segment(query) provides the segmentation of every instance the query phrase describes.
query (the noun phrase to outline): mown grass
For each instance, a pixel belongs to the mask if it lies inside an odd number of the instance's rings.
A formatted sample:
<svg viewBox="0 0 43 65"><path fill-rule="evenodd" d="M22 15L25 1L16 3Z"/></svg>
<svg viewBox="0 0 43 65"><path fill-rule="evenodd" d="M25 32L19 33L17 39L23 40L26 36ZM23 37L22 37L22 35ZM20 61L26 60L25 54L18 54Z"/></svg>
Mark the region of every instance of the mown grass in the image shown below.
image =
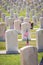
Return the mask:
<svg viewBox="0 0 43 65"><path fill-rule="evenodd" d="M22 37L22 35L20 34L18 34L18 39L21 39Z"/></svg>
<svg viewBox="0 0 43 65"><path fill-rule="evenodd" d="M26 14L26 10L22 11L22 9L19 14L19 16L24 16L24 18Z"/></svg>
<svg viewBox="0 0 43 65"><path fill-rule="evenodd" d="M13 54L11 55L0 55L0 65L20 65L20 54L14 54L16 55Z"/></svg>

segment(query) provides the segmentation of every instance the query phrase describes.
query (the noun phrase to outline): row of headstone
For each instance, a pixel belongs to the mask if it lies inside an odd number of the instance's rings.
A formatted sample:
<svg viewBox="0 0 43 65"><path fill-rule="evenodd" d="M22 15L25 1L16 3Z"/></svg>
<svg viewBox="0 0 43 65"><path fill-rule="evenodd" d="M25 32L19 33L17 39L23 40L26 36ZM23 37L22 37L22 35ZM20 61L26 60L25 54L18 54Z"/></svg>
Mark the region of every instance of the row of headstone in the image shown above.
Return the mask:
<svg viewBox="0 0 43 65"><path fill-rule="evenodd" d="M22 36L23 38L22 39L24 39L24 36L26 38L26 35L29 34L29 31L28 30L29 27L28 27L28 24L26 22L21 24L18 22L18 25L20 25L22 27L22 24L23 24L24 27L22 29L24 28L24 30L23 30L23 34L22 34L23 36ZM9 24L9 26L11 26L10 29L14 28L12 26L14 25L14 21L12 22L12 18L10 18L8 19L8 24ZM4 22L5 17L4 15L2 16ZM13 14L11 14L11 17L12 17ZM16 23L17 21L15 23L15 25L17 25ZM19 27L17 27L19 31ZM16 27L14 27L15 29ZM24 31L25 30L25 32ZM4 17L3 16L4 16ZM41 24L42 25L42 24ZM27 26L27 27L26 26ZM25 27L26 27L26 28ZM28 33L27 33L28 32Z"/></svg>
<svg viewBox="0 0 43 65"><path fill-rule="evenodd" d="M39 22L39 17L41 16L37 13L40 13L43 8L42 5L42 1L41 3L37 3L40 1L35 1L35 0L29 5L27 5L26 13L27 11L26 15L26 16L30 16L29 14L31 11L31 16L33 16L31 17L36 16L38 20ZM28 11L29 10L30 8L30 11ZM37 14L38 15L36 15L36 14Z"/></svg>
<svg viewBox="0 0 43 65"><path fill-rule="evenodd" d="M8 30L8 28L11 29L15 29L18 33L22 34L22 39L27 40L27 38L30 39L30 25L29 20L26 16L24 19L22 17L18 19L13 20L15 19L14 18L7 16L6 15L3 19L5 18L5 22L4 22L7 28ZM25 35L26 33L27 35L28 36Z"/></svg>
<svg viewBox="0 0 43 65"><path fill-rule="evenodd" d="M35 5L35 7L34 7L34 3L31 3L29 4L29 3L27 3L26 1L22 1L22 3L24 4L24 6L23 5L21 6L21 1L18 0L17 2L16 8L13 7L15 4L12 5L13 11L12 10L10 5L7 5L7 3L6 4L4 4L4 6L3 6L6 9L6 7L8 12L11 14L11 16L14 14L12 12L14 11L14 9L17 9L16 12L19 14L21 8L23 6L23 8L27 7L26 15L27 17L30 17L30 14L29 13L30 13L30 10L32 14L33 17L35 15L35 12L34 12L36 7L36 11L37 9L43 9L41 5L37 4L37 6ZM14 2L9 0L7 2L11 3L11 2ZM38 10L38 12L41 10ZM34 1L37 2L37 1ZM38 1L39 2L39 1ZM41 3L42 4L42 3ZM40 6L41 6L41 7ZM11 11L12 11L12 12Z"/></svg>
<svg viewBox="0 0 43 65"><path fill-rule="evenodd" d="M0 22L0 41L5 41L5 34L6 28L6 24L2 22Z"/></svg>

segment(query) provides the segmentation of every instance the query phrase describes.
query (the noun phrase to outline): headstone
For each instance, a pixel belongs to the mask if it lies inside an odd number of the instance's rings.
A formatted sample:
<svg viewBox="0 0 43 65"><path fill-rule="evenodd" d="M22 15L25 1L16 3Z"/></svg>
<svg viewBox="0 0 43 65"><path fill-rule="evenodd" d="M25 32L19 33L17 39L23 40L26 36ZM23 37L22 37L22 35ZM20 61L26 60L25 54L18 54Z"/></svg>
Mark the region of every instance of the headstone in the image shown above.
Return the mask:
<svg viewBox="0 0 43 65"><path fill-rule="evenodd" d="M38 55L37 48L35 47L30 46L26 46L20 49L20 51L21 63L21 65L38 65Z"/></svg>
<svg viewBox="0 0 43 65"><path fill-rule="evenodd" d="M16 20L18 19L18 14L17 13L13 13L13 17L15 21Z"/></svg>
<svg viewBox="0 0 43 65"><path fill-rule="evenodd" d="M0 4L2 7L2 0L0 0Z"/></svg>
<svg viewBox="0 0 43 65"><path fill-rule="evenodd" d="M29 23L30 21L29 17L25 17L24 19L24 23L25 22Z"/></svg>
<svg viewBox="0 0 43 65"><path fill-rule="evenodd" d="M0 17L1 19L2 10L0 8Z"/></svg>
<svg viewBox="0 0 43 65"><path fill-rule="evenodd" d="M41 12L41 16L43 17L43 9Z"/></svg>
<svg viewBox="0 0 43 65"><path fill-rule="evenodd" d="M22 24L24 20L24 19L23 15L22 17L21 15L19 18L21 22Z"/></svg>
<svg viewBox="0 0 43 65"><path fill-rule="evenodd" d="M6 11L7 9L7 4L4 4L3 7Z"/></svg>
<svg viewBox="0 0 43 65"><path fill-rule="evenodd" d="M21 21L19 20L15 20L14 23L14 29L19 33L21 33Z"/></svg>
<svg viewBox="0 0 43 65"><path fill-rule="evenodd" d="M30 16L29 12L26 12L26 17L29 17Z"/></svg>
<svg viewBox="0 0 43 65"><path fill-rule="evenodd" d="M34 7L37 7L38 3L34 1Z"/></svg>
<svg viewBox="0 0 43 65"><path fill-rule="evenodd" d="M26 0L23 0L22 9L23 11L26 7Z"/></svg>
<svg viewBox="0 0 43 65"><path fill-rule="evenodd" d="M38 29L36 33L38 35L35 37L37 37L36 40L37 38L37 42L36 45L39 52L42 52L43 50L43 17L40 17L40 22L41 24L40 29Z"/></svg>
<svg viewBox="0 0 43 65"><path fill-rule="evenodd" d="M17 7L14 3L13 8L15 13L17 9Z"/></svg>
<svg viewBox="0 0 43 65"><path fill-rule="evenodd" d="M35 9L32 9L31 11L31 15L34 16L35 14Z"/></svg>
<svg viewBox="0 0 43 65"><path fill-rule="evenodd" d="M20 10L20 6L17 6L17 13L19 16Z"/></svg>
<svg viewBox="0 0 43 65"><path fill-rule="evenodd" d="M22 36L22 40L27 40L27 37L29 41L30 39L30 28L29 23L25 22L21 24L21 30Z"/></svg>
<svg viewBox="0 0 43 65"><path fill-rule="evenodd" d="M37 12L39 13L41 10L41 6L39 4L36 8Z"/></svg>
<svg viewBox="0 0 43 65"><path fill-rule="evenodd" d="M7 6L7 10L9 14L10 12L10 6Z"/></svg>
<svg viewBox="0 0 43 65"><path fill-rule="evenodd" d="M16 31L17 30L11 29L10 29L6 31L5 35L6 47L6 53L18 53L18 40L17 35L18 35Z"/></svg>
<svg viewBox="0 0 43 65"><path fill-rule="evenodd" d="M0 23L0 41L5 41L5 35L6 27L5 23L1 22Z"/></svg>
<svg viewBox="0 0 43 65"><path fill-rule="evenodd" d="M43 1L41 4L41 8L43 9Z"/></svg>
<svg viewBox="0 0 43 65"><path fill-rule="evenodd" d="M30 9L29 5L26 5L26 17L29 17L30 15Z"/></svg>
<svg viewBox="0 0 43 65"><path fill-rule="evenodd" d="M24 23L25 22L29 23L29 27L31 28L30 19L29 17L25 17L24 19Z"/></svg>
<svg viewBox="0 0 43 65"><path fill-rule="evenodd" d="M1 17L4 23L5 21L5 13L3 13L2 12Z"/></svg>
<svg viewBox="0 0 43 65"><path fill-rule="evenodd" d="M12 9L10 9L10 15L13 19L14 10Z"/></svg>
<svg viewBox="0 0 43 65"><path fill-rule="evenodd" d="M9 17L8 20L8 25L10 29L14 29L14 19Z"/></svg>
<svg viewBox="0 0 43 65"><path fill-rule="evenodd" d="M37 21L37 16L33 15L35 16L32 16L32 19L34 23L34 25L37 25L38 19Z"/></svg>
<svg viewBox="0 0 43 65"><path fill-rule="evenodd" d="M9 24L8 19L9 21L9 16L5 16L5 23L7 27Z"/></svg>
<svg viewBox="0 0 43 65"><path fill-rule="evenodd" d="M34 5L32 4L30 4L30 9L34 9Z"/></svg>
<svg viewBox="0 0 43 65"><path fill-rule="evenodd" d="M43 29L43 17L40 17L40 28Z"/></svg>

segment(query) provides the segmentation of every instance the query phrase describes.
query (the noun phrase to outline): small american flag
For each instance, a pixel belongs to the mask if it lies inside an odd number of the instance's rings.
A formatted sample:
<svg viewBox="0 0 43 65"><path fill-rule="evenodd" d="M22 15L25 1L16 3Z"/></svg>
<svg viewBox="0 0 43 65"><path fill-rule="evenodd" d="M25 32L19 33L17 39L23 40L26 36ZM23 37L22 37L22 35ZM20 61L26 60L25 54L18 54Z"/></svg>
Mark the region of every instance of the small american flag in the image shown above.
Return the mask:
<svg viewBox="0 0 43 65"><path fill-rule="evenodd" d="M28 37L28 32L25 32L24 35L24 37Z"/></svg>

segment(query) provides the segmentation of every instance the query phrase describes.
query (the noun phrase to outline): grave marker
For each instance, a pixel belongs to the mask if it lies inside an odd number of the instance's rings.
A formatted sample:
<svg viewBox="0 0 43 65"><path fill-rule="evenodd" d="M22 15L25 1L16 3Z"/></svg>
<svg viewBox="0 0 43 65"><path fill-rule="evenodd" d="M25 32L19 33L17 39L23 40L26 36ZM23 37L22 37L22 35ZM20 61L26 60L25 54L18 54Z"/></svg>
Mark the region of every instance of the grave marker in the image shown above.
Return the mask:
<svg viewBox="0 0 43 65"><path fill-rule="evenodd" d="M32 16L32 19L34 23L34 25L37 25L38 20L37 22L37 16L33 15L35 16Z"/></svg>
<svg viewBox="0 0 43 65"><path fill-rule="evenodd" d="M2 12L1 17L4 23L5 21L5 13L3 13Z"/></svg>
<svg viewBox="0 0 43 65"><path fill-rule="evenodd" d="M6 31L5 35L6 47L6 53L18 53L18 39L17 35L18 35L16 31L17 30L11 29L10 29Z"/></svg>
<svg viewBox="0 0 43 65"><path fill-rule="evenodd" d="M26 46L20 49L21 62L21 65L38 65L38 57L37 52L38 54L37 49L38 48L30 46Z"/></svg>
<svg viewBox="0 0 43 65"><path fill-rule="evenodd" d="M40 23L41 23L40 27L37 31L37 33L36 31L37 35L36 38L37 36L36 40L37 38L37 43L36 43L38 51L41 52L43 51L43 17L40 17Z"/></svg>
<svg viewBox="0 0 43 65"><path fill-rule="evenodd" d="M30 39L30 28L29 23L25 22L21 24L21 30L22 36L22 40L27 40L27 37L29 41Z"/></svg>
<svg viewBox="0 0 43 65"><path fill-rule="evenodd" d="M5 41L5 35L6 27L5 23L1 22L0 23L0 41Z"/></svg>
<svg viewBox="0 0 43 65"><path fill-rule="evenodd" d="M15 20L14 23L14 29L19 33L21 33L21 21L19 20Z"/></svg>

